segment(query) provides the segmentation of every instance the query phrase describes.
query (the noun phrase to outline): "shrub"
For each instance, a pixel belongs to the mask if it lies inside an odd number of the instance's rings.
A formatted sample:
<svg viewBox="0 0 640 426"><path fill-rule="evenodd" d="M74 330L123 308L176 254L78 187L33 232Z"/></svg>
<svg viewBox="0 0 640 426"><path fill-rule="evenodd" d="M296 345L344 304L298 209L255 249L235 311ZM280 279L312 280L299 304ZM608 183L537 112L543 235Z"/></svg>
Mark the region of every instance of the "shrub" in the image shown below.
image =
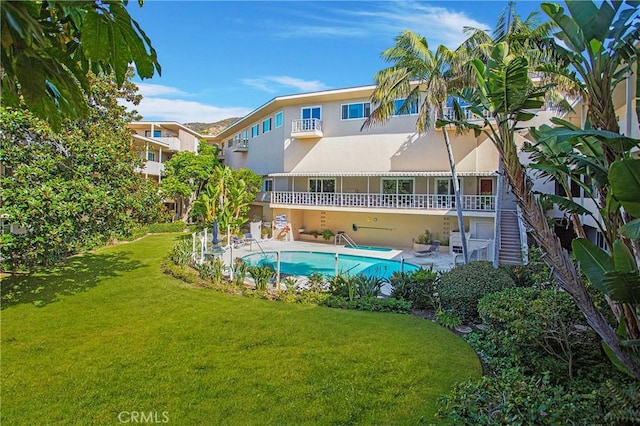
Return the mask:
<svg viewBox="0 0 640 426"><path fill-rule="evenodd" d="M438 310L436 313L436 322L441 325L448 328L452 329L461 325L462 325L461 319L454 313L450 311L442 310Z"/></svg>
<svg viewBox="0 0 640 426"><path fill-rule="evenodd" d="M188 265L192 258L192 242L187 238L179 240L170 253L169 258L174 264L179 265Z"/></svg>
<svg viewBox="0 0 640 426"><path fill-rule="evenodd" d="M573 377L578 362L593 361L593 357L599 355L598 343L592 330L584 325L584 317L571 299L566 293L553 288L541 290L534 288L512 288L484 296L478 303L478 311L482 319L495 331L509 336L513 347L522 363L532 371L550 370L558 374L567 374L569 378Z"/></svg>
<svg viewBox="0 0 640 426"><path fill-rule="evenodd" d="M363 273L351 278L351 280L357 289L357 293L359 298L375 298L379 296L381 292L382 285L385 284L383 280L375 276L365 276Z"/></svg>
<svg viewBox="0 0 640 426"><path fill-rule="evenodd" d="M224 262L221 258L216 258L195 266L198 272L201 279L207 280L213 283L218 284L222 283L224 275Z"/></svg>
<svg viewBox="0 0 640 426"><path fill-rule="evenodd" d="M287 295L295 295L298 289L298 283L297 279L291 276L287 276L281 281L285 286Z"/></svg>
<svg viewBox="0 0 640 426"><path fill-rule="evenodd" d="M185 265L178 265L171 261L163 261L161 264L161 268L162 272L173 277L190 284L194 284L199 282L199 277L197 272L193 269Z"/></svg>
<svg viewBox="0 0 640 426"><path fill-rule="evenodd" d="M477 318L477 301L486 294L496 292L506 288L514 286L514 282L503 269L494 269L490 262L480 261L462 265L442 274L437 285L437 290L442 309L454 311L463 321L468 322Z"/></svg>
<svg viewBox="0 0 640 426"><path fill-rule="evenodd" d="M359 298L352 300L347 300L341 297L332 295L327 298L324 303L328 307L344 309L349 309L363 311L383 312L402 313L409 313L412 305L406 301L399 300L392 298L383 298L369 297Z"/></svg>
<svg viewBox="0 0 640 426"><path fill-rule="evenodd" d="M357 293L357 285L350 275L346 274L340 274L333 277L330 281L329 286L329 290L332 295L339 297L346 300L353 300Z"/></svg>
<svg viewBox="0 0 640 426"><path fill-rule="evenodd" d="M417 309L436 309L436 303L433 295L435 291L434 285L438 276L437 272L433 271L433 266L428 269L420 269L416 271L407 273L401 272L395 272L389 280L392 287L391 297L411 302L413 307Z"/></svg>
<svg viewBox="0 0 640 426"><path fill-rule="evenodd" d="M548 373L541 376L526 376L516 369L512 369L499 376L484 376L478 381L469 381L457 384L449 394L442 397L438 402L439 408L437 416L441 418L448 418L453 424L468 425L522 425L535 424L540 425L577 424L588 425L602 423L603 413L595 402L596 389L578 385L571 387L551 384Z"/></svg>

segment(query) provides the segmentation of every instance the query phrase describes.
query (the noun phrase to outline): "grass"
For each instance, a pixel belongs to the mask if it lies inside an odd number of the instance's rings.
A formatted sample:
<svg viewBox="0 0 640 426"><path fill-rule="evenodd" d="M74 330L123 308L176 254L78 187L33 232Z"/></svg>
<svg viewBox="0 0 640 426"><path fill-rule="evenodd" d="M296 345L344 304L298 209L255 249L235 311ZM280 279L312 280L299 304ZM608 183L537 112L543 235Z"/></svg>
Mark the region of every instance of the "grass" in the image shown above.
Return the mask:
<svg viewBox="0 0 640 426"><path fill-rule="evenodd" d="M405 315L349 311L245 298L190 287L159 272L159 262L175 243L176 234L149 236L133 243L111 247L70 259L66 264L30 275L5 278L2 283L1 346L2 424L118 424L118 414L123 411L155 412L159 422L165 412L170 424L399 424L434 423L435 401L457 381L481 376L480 363L471 348L460 338L429 321Z"/></svg>

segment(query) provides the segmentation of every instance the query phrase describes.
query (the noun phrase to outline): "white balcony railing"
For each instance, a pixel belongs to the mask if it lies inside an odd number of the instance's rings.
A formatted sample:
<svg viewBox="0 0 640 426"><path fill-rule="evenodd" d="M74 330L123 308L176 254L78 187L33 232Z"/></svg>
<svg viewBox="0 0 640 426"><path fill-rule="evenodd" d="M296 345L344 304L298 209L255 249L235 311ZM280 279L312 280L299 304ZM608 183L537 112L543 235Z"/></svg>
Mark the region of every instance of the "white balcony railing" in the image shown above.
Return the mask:
<svg viewBox="0 0 640 426"><path fill-rule="evenodd" d="M463 118L470 121L478 121L483 120L474 114L471 111L468 107L462 107L462 109L464 116ZM455 112L453 107L443 107L443 115L445 119L450 120L455 120ZM488 111L483 110L483 117L491 119Z"/></svg>
<svg viewBox="0 0 640 426"><path fill-rule="evenodd" d="M298 119L292 121L292 131L291 129L292 136L300 137L309 136L323 136L322 125L322 121L313 117L308 119Z"/></svg>
<svg viewBox="0 0 640 426"><path fill-rule="evenodd" d="M391 194L369 193L323 193L301 192L287 192L275 191L271 193L270 200L271 204L342 207L379 208L410 209L455 209L455 195L422 194ZM495 211L495 196L489 195L461 195L463 210L472 211Z"/></svg>
<svg viewBox="0 0 640 426"><path fill-rule="evenodd" d="M239 139L233 142L233 150L237 152L247 152L249 149L249 140L247 139Z"/></svg>

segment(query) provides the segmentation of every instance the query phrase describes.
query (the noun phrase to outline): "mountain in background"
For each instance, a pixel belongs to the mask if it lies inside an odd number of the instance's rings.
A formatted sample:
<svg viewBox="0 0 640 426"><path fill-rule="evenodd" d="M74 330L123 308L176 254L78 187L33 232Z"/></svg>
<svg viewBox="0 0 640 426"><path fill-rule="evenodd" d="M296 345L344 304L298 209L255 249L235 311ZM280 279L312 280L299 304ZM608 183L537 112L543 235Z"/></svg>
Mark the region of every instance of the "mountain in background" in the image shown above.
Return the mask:
<svg viewBox="0 0 640 426"><path fill-rule="evenodd" d="M184 123L185 126L199 133L204 134L214 135L218 133L239 119L239 117L232 117L215 122L211 123L203 123L199 122L189 123Z"/></svg>

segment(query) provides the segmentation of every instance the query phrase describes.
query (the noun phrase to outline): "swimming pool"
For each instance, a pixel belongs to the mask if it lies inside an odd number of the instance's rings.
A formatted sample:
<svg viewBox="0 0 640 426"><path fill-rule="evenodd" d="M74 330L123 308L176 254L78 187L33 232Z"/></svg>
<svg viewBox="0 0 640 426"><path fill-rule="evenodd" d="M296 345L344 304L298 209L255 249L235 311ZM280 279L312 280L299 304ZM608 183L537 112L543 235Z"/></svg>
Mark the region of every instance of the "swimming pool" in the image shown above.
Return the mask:
<svg viewBox="0 0 640 426"><path fill-rule="evenodd" d="M336 254L332 253L301 251L281 251L280 256L280 271L285 274L307 276L315 271L329 277L333 277L336 272L352 275L364 274L366 276L376 276L380 278L389 278L395 272L410 272L420 269L419 266L394 260L380 259L371 257L339 254L336 261ZM277 253L269 251L264 253L256 253L247 255L242 258L246 263L252 266L268 265L276 269L276 259Z"/></svg>
<svg viewBox="0 0 640 426"><path fill-rule="evenodd" d="M393 250L394 249L383 247L374 246L358 245L346 245L343 247L351 249L356 249L372 251L389 252Z"/></svg>

